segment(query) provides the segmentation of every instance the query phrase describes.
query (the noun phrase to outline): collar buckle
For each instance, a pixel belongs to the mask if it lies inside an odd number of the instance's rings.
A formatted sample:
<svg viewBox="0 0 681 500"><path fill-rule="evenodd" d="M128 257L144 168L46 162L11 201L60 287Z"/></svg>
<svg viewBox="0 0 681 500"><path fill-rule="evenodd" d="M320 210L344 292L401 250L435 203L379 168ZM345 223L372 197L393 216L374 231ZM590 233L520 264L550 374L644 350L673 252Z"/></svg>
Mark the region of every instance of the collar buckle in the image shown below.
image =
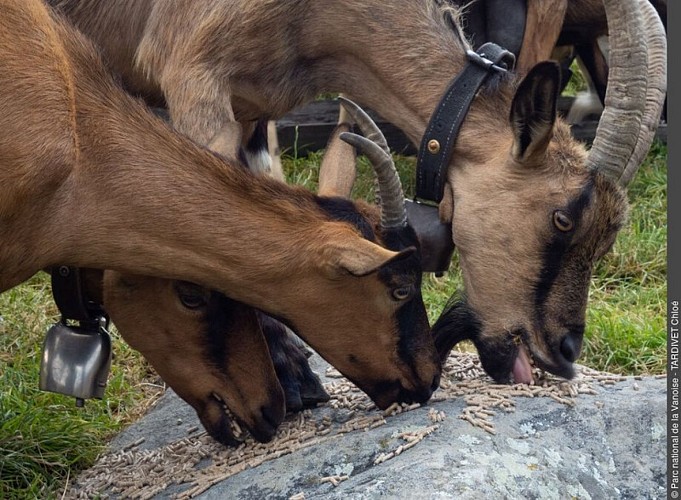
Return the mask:
<svg viewBox="0 0 681 500"><path fill-rule="evenodd" d="M479 66L488 71L495 71L501 73L505 73L511 68L512 68L515 62L515 56L510 52L504 51L497 55L498 62L496 63L492 60L487 58L487 55L484 51L478 52L471 50L466 50L466 56L468 61Z"/></svg>

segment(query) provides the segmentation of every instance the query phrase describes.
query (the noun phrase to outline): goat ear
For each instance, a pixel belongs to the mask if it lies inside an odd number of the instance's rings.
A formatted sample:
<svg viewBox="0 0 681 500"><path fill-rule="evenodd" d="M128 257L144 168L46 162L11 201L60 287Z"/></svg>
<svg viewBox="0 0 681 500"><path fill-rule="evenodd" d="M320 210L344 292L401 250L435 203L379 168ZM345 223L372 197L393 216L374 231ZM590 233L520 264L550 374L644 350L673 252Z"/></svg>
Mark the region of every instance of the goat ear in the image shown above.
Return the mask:
<svg viewBox="0 0 681 500"><path fill-rule="evenodd" d="M346 242L337 244L334 249L336 270L341 270L358 277L366 276L377 271L384 266L392 262L406 258L413 254L417 249L410 247L401 251L397 252L389 250L362 238L354 238Z"/></svg>
<svg viewBox="0 0 681 500"><path fill-rule="evenodd" d="M534 66L520 84L513 99L511 110L510 121L514 136L514 141L512 153L514 159L520 163L530 165L538 164L543 158L553 134L553 128L556 118L556 107L560 84L560 69L557 63L546 61Z"/></svg>

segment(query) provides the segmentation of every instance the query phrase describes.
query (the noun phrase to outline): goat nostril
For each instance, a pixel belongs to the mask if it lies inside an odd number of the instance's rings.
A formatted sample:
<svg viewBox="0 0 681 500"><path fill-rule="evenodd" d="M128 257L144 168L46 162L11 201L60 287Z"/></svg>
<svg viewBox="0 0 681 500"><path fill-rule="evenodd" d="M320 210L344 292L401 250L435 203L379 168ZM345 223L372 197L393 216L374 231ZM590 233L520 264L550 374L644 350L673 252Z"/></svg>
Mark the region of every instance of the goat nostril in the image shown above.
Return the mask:
<svg viewBox="0 0 681 500"><path fill-rule="evenodd" d="M433 379L430 385L422 385L418 388L414 390L407 390L401 387L398 397L398 401L406 403L417 403L424 404L430 399L435 390L439 387L440 379L440 375L436 375Z"/></svg>
<svg viewBox="0 0 681 500"><path fill-rule="evenodd" d="M285 406L283 409L278 407L268 406L261 406L261 413L264 420L272 427L273 431L277 431L276 430L283 420L285 416Z"/></svg>
<svg viewBox="0 0 681 500"><path fill-rule="evenodd" d="M577 333L573 332L566 335L561 342L560 351L564 358L568 361L572 363L577 359L581 351L582 335L581 331Z"/></svg>

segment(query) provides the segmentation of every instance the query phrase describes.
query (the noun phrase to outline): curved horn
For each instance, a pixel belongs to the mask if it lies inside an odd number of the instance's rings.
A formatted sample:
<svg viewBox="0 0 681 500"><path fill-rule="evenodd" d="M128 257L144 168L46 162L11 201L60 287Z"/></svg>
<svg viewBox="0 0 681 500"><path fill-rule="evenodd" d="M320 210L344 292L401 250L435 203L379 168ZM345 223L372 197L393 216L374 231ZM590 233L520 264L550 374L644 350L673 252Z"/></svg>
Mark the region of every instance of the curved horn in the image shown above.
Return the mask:
<svg viewBox="0 0 681 500"><path fill-rule="evenodd" d="M647 116L653 114L655 105L647 104L647 95L651 98L657 97L657 91L648 91L652 81L659 81L658 77L650 75L655 71L659 71L659 64L650 64L648 51L651 47L641 41L649 42L653 45L659 45L658 35L654 33L656 26L645 26L641 7L646 0L603 0L606 11L610 44L608 85L606 91L605 106L587 162L588 168L599 171L621 183L626 169L628 180L632 177L639 166L633 164L641 159L647 152L657 124L651 124L652 135L643 130L644 110ZM662 61L666 67L665 56L658 54L653 58ZM648 122L659 121L659 107L656 118L647 118ZM646 33L646 28L654 30L650 33Z"/></svg>
<svg viewBox="0 0 681 500"><path fill-rule="evenodd" d="M657 12L649 1L645 0L641 2L644 31L647 37L649 76L646 98L646 105L642 121L639 137L633 153L619 180L620 185L627 186L632 180L646 156L653 140L659 123L666 94L667 84L667 43L665 29Z"/></svg>
<svg viewBox="0 0 681 500"><path fill-rule="evenodd" d="M379 196L381 200L381 223L383 228L395 228L407 226L407 220L405 200L400 179L394 164L386 139L374 121L354 102L341 96L339 99L344 107L366 137L351 133L345 132L338 137L353 146L369 159L376 173L379 189Z"/></svg>

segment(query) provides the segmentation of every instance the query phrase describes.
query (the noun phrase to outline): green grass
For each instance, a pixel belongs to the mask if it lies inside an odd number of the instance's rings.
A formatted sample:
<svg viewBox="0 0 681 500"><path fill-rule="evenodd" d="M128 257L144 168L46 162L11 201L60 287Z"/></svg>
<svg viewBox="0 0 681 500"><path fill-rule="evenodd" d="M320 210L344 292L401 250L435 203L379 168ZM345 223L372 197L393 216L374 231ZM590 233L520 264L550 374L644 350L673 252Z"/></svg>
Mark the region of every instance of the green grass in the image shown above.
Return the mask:
<svg viewBox="0 0 681 500"><path fill-rule="evenodd" d="M74 398L38 391L39 369L42 344L47 328L59 318L51 296L48 275L40 273L27 282L0 295L0 418L0 498L53 498L69 477L78 470L92 463L109 438L139 415L155 391L144 385L152 374L147 364L113 332L114 360L106 392L106 400L88 400L84 408L76 408Z"/></svg>
<svg viewBox="0 0 681 500"><path fill-rule="evenodd" d="M57 318L49 287L49 278L41 273L25 283L0 295L0 471L0 498L58 498L67 479L92 462L110 437L139 416L157 393L148 381L156 381L154 373L143 359L123 342L113 329L114 359L105 401L89 400L84 408L76 408L73 399L60 395L41 392L37 390L41 348L46 330ZM620 232L614 249L596 268L590 297L585 347L580 362L596 369L629 374L664 373L666 365L666 165L667 147L655 145L629 190L632 207L629 224ZM435 320L453 291L461 289L462 285L455 258L449 272L442 278L425 277L423 292L431 321ZM304 158L285 157L284 165L289 181L316 190L320 153ZM373 177L370 168L362 157L354 196L372 199ZM413 192L414 158L398 157L396 161L408 195Z"/></svg>
<svg viewBox="0 0 681 500"><path fill-rule="evenodd" d="M588 313L584 363L600 369L621 373L663 373L666 367L667 235L667 148L655 143L628 191L631 207L628 225L619 234L614 249L597 265L591 291Z"/></svg>
<svg viewBox="0 0 681 500"><path fill-rule="evenodd" d="M576 96L579 92L587 90L588 87L587 82L583 74L576 61L573 61L570 66L570 70L572 71L571 77L562 93L567 96Z"/></svg>

